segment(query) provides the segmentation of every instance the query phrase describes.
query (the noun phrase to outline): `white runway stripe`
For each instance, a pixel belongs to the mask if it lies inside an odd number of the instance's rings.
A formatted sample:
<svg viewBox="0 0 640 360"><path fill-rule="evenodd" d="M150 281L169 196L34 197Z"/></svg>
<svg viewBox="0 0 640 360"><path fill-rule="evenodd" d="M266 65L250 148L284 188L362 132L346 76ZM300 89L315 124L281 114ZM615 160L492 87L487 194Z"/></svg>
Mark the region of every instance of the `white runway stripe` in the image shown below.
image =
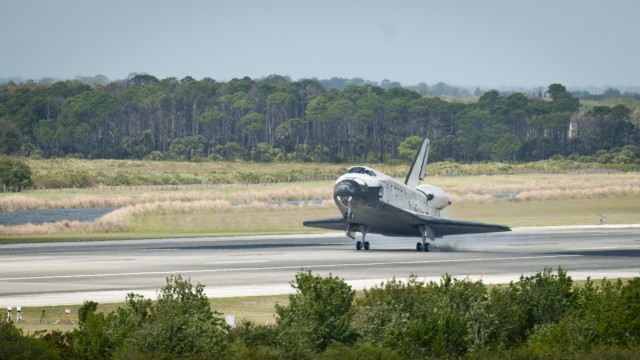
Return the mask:
<svg viewBox="0 0 640 360"><path fill-rule="evenodd" d="M258 271L301 269L309 269L351 267L362 267L377 266L400 265L436 264L449 263L480 262L488 262L522 260L528 260L558 258L578 257L584 255L544 255L540 256L504 257L461 259L430 260L385 262L355 263L324 264L306 265L274 266L275 267L254 267L211 269L177 270L142 272L109 273L93 274L81 274L59 275L15 277L0 278L0 281L48 280L57 279L87 278L106 277L136 276L155 275L188 274L225 272Z"/></svg>

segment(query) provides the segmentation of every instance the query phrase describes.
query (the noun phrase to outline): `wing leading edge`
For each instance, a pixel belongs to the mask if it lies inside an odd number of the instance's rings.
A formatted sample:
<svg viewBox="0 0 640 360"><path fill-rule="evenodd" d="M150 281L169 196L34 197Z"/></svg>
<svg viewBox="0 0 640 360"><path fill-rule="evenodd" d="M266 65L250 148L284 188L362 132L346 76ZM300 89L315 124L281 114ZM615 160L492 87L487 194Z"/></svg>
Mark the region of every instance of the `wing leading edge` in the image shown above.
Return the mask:
<svg viewBox="0 0 640 360"><path fill-rule="evenodd" d="M347 225L344 217L329 217L327 218L315 219L303 221L303 225L307 227L313 227L334 230L339 230L344 231Z"/></svg>

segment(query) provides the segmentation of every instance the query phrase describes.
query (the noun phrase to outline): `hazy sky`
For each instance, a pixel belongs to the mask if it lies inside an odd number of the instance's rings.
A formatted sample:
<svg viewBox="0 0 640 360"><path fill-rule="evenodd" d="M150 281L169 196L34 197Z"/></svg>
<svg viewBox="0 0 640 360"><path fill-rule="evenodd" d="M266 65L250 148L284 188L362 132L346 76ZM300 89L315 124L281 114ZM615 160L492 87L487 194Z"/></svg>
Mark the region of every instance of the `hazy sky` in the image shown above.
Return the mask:
<svg viewBox="0 0 640 360"><path fill-rule="evenodd" d="M177 1L149 0L0 0L0 77L44 78L69 78L102 74L111 79L122 79L132 72L146 72L159 78L192 76L197 79L208 77L223 81L246 76L257 78L275 74L291 76L294 80L305 78L357 77L375 81L387 79L407 85L442 82L462 86L546 86L555 82L570 86L640 86L640 0L599 1L585 0L471 0L465 1L439 0L380 1L376 0L279 0Z"/></svg>

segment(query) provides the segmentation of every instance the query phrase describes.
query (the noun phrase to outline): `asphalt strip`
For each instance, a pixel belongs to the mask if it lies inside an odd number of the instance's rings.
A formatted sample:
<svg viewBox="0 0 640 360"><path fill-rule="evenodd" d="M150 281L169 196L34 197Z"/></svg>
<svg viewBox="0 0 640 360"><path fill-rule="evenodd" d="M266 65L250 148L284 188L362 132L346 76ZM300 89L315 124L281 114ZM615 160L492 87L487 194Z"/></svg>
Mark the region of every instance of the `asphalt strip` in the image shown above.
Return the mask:
<svg viewBox="0 0 640 360"><path fill-rule="evenodd" d="M0 297L0 305L39 306L47 306L80 304L87 300L91 300L100 303L117 303L125 301L128 293L135 293L151 299L157 298L157 290L141 289L125 289L121 290L86 291L76 292L50 293L27 295L23 294L14 296L10 295ZM205 294L210 298L261 296L289 294L295 292L289 283L279 283L277 284L263 284L257 285L205 287ZM572 271L569 275L575 280L614 278L636 278L640 272L640 267L614 270L606 270ZM640 228L640 224L624 225L604 225L527 227L513 228L514 232L557 231ZM345 234L332 232L327 234L254 236L190 239L190 241L226 241L236 239L255 240L274 239L343 237ZM504 284L513 281L518 281L521 276L530 276L536 273L507 273L503 274L468 274L455 277L461 279L467 278L473 281L481 280L485 284ZM378 279L347 280L348 284L356 290L361 290L378 286L392 279ZM418 280L428 282L438 282L442 279L439 275L429 277L419 277ZM123 274L97 274L92 276L119 276ZM173 242L180 239L167 239L159 241ZM407 278L395 278L396 280L406 282ZM25 246L25 244L13 244L8 246ZM90 277L93 275L75 275L81 277ZM137 243L146 240L130 240ZM69 242L69 247L78 243ZM363 264L359 266L370 266L373 264ZM111 241L101 242L105 245ZM60 246L61 242L54 245Z"/></svg>

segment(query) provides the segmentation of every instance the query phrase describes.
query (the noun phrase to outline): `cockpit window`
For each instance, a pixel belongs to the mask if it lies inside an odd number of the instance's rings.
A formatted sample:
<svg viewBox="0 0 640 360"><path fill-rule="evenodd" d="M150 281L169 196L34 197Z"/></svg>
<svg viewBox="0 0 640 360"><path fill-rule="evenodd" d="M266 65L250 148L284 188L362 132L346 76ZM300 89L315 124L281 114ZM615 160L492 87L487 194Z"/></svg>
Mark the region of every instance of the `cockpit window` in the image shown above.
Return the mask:
<svg viewBox="0 0 640 360"><path fill-rule="evenodd" d="M352 174L365 174L374 177L376 176L375 172L374 172L363 167L352 167L348 169L347 173Z"/></svg>

